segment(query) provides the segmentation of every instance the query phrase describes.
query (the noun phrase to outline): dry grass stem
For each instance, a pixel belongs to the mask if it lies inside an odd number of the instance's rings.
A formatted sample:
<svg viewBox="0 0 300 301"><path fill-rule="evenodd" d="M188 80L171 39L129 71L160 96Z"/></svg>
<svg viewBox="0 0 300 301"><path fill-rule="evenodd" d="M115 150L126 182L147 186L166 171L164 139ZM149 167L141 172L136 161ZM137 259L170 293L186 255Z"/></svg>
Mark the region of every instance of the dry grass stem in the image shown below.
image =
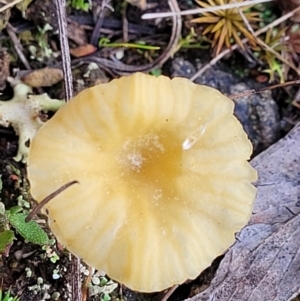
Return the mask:
<svg viewBox="0 0 300 301"><path fill-rule="evenodd" d="M200 8L182 11L178 13L171 12L153 13L147 13L143 15L142 14L142 19L147 19L164 18L171 17L177 15L184 16L182 15L187 15L200 14L206 12L212 12L216 11L229 9L234 8L238 8L250 5L254 5L262 3L274 1L275 0L254 0L252 1L246 1L238 3L226 4L218 6L215 6L207 8Z"/></svg>
<svg viewBox="0 0 300 301"><path fill-rule="evenodd" d="M15 30L11 24L9 22L6 26L6 29L8 34L10 38L13 42L14 47L20 59L26 68L27 70L31 70L31 67L28 61L23 52L23 47L20 42L15 32Z"/></svg>
<svg viewBox="0 0 300 301"><path fill-rule="evenodd" d="M24 0L16 0L12 2L7 4L4 6L0 8L0 13L10 8L11 7L12 7L17 4L23 1Z"/></svg>
<svg viewBox="0 0 300 301"><path fill-rule="evenodd" d="M249 31L254 37L255 39L256 37L254 33L254 31L251 25L247 19L245 15L239 6L236 6L237 9L243 21L247 27L247 28ZM232 1L237 5L238 3L234 0Z"/></svg>
<svg viewBox="0 0 300 301"><path fill-rule="evenodd" d="M65 84L65 95L66 101L70 100L73 96L73 79L71 67L71 62L69 46L68 42L67 29L67 24L65 12L66 5L66 1L64 0L56 0L55 2L57 9L57 17L59 28L59 36L61 48L62 64L64 74Z"/></svg>
<svg viewBox="0 0 300 301"><path fill-rule="evenodd" d="M178 287L180 285L174 285L174 286L170 288L164 296L161 301L167 301L174 292Z"/></svg>
<svg viewBox="0 0 300 301"><path fill-rule="evenodd" d="M65 11L66 5L66 0L56 0L55 2L57 9L57 16L59 28L59 34L61 49L62 61L65 83L65 93L66 101L70 100L73 96L73 79L71 67L71 61L68 41L67 30L67 24ZM72 262L71 280L72 294L72 300L77 301L81 301L82 299L81 285L80 268L80 259L72 254L71 258Z"/></svg>

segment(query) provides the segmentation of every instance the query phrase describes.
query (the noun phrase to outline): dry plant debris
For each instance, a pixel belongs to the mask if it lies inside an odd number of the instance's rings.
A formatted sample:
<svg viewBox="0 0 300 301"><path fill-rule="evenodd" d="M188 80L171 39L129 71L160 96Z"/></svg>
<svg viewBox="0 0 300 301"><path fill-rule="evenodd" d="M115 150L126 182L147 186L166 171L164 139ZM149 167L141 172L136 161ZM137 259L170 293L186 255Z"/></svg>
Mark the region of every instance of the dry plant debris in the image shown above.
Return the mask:
<svg viewBox="0 0 300 301"><path fill-rule="evenodd" d="M45 67L46 68L37 69L28 73L21 77L22 82L28 85L28 86L37 88L42 87L49 87L57 83L63 79L63 74L62 69Z"/></svg>
<svg viewBox="0 0 300 301"><path fill-rule="evenodd" d="M12 126L19 137L19 146L17 155L13 158L17 161L21 161L25 163L26 161L30 144L37 131L44 123L41 118L42 111L44 112L57 110L62 106L64 102L56 99L51 99L46 93L39 95L32 95L32 88L19 80L18 79L8 78L8 79L13 87L14 95L12 99L8 101L0 101L0 125L6 127Z"/></svg>
<svg viewBox="0 0 300 301"><path fill-rule="evenodd" d="M147 1L145 0L125 0L129 3L134 6L136 6L140 8L141 10L145 10L147 7Z"/></svg>
<svg viewBox="0 0 300 301"><path fill-rule="evenodd" d="M4 11L0 11L0 32L5 28L8 22L11 15L10 9L5 9ZM5 3L1 3L0 1L0 8L5 7Z"/></svg>
<svg viewBox="0 0 300 301"><path fill-rule="evenodd" d="M243 43L239 35L240 33L248 39L250 44L255 45L256 43L255 36L252 35L245 26L244 21L239 11L240 8L247 20L252 26L253 28L257 28L257 22L261 20L258 18L259 12L246 11L253 6L250 5L239 8L235 8L224 10L220 10L212 12L204 12L202 16L194 19L190 22L197 23L208 23L203 32L203 35L209 34L213 35L212 47L216 47L216 55L218 55L222 49L223 45L225 44L227 48L230 48L232 43L231 39L234 39L237 44L243 49L244 49ZM206 8L220 5L225 4L237 2L241 2L244 0L239 0L235 1L229 0L224 1L220 0L208 0L209 4L199 0L195 0L199 5Z"/></svg>
<svg viewBox="0 0 300 301"><path fill-rule="evenodd" d="M10 58L8 52L4 49L0 48L0 91L2 91L6 86L6 80L9 75Z"/></svg>

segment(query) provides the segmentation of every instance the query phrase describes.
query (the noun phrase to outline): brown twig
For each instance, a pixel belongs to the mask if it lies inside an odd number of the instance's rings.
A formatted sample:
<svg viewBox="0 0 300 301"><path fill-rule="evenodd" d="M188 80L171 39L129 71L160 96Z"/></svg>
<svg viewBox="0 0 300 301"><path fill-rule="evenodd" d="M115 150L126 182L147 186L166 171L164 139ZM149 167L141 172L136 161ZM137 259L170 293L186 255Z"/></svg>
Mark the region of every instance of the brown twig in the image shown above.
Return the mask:
<svg viewBox="0 0 300 301"><path fill-rule="evenodd" d="M6 30L12 41L14 45L14 47L18 55L18 56L28 71L32 70L31 66L30 66L29 62L23 52L23 47L18 38L16 34L16 31L14 27L9 23L6 26ZM38 93L42 94L43 93L43 89L40 87L38 88L37 89Z"/></svg>
<svg viewBox="0 0 300 301"><path fill-rule="evenodd" d="M55 197L65 190L69 187L80 182L77 181L75 180L65 184L43 199L28 215L25 220L27 222L29 222L45 205Z"/></svg>
<svg viewBox="0 0 300 301"><path fill-rule="evenodd" d="M73 80L71 66L71 61L68 41L67 34L67 24L65 12L66 2L65 0L55 0L56 5L57 9L57 13L59 29L59 34L61 50L63 70L65 82L65 96L67 102L73 97ZM82 297L81 290L80 265L80 259L72 254L71 259L72 260L71 273L72 301L81 301Z"/></svg>
<svg viewBox="0 0 300 301"><path fill-rule="evenodd" d="M97 18L97 20L94 27L90 41L91 44L95 46L98 46L98 43L99 37L103 24L106 10L108 9L113 10L112 8L109 4L110 1L111 3L111 0L103 0L101 4L101 10Z"/></svg>
<svg viewBox="0 0 300 301"><path fill-rule="evenodd" d="M189 80L193 81L200 76L207 70L217 63L219 60L234 50L236 50L239 46L238 44L234 44L231 48L232 49L227 49L222 52L208 63L208 64L205 65L194 74ZM283 22L291 17L300 10L299 6L292 11L286 14L273 22L262 28L254 32L255 36L259 36L261 34L274 27ZM247 43L249 39L245 38L242 41L242 43ZM297 69L297 73L299 74L299 72Z"/></svg>
<svg viewBox="0 0 300 301"><path fill-rule="evenodd" d="M300 79L296 80L295 80L278 84L277 84L259 89L260 90L255 90L253 89L245 91L244 92L232 95L229 96L229 98L233 100L242 97L249 95L260 93L266 91L273 90L273 89L286 87L292 85L299 85L300 83ZM300 106L298 106L299 107L300 109Z"/></svg>
<svg viewBox="0 0 300 301"><path fill-rule="evenodd" d="M20 59L26 68L27 70L31 70L31 67L27 59L23 53L23 48L17 36L13 27L9 22L6 27L6 30L9 36L13 43L15 49Z"/></svg>
<svg viewBox="0 0 300 301"><path fill-rule="evenodd" d="M66 3L65 0L55 0L57 9L57 16L59 28L59 36L61 48L62 63L65 82L65 97L66 101L70 100L73 96L73 80L71 68L71 63L69 47L67 35L67 24L65 12Z"/></svg>

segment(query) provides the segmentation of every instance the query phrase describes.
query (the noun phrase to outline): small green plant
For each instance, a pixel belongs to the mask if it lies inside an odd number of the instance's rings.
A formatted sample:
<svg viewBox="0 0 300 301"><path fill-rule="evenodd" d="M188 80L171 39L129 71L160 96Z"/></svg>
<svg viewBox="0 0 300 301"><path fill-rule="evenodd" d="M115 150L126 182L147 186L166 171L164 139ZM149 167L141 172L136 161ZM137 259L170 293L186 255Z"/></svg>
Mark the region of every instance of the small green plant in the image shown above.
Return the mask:
<svg viewBox="0 0 300 301"><path fill-rule="evenodd" d="M49 243L49 239L46 233L36 222L32 220L28 222L25 221L27 214L20 212L22 208L18 206L13 207L9 209L11 210L6 211L6 215L7 215L9 222L22 237L26 240L35 244L44 245Z"/></svg>
<svg viewBox="0 0 300 301"><path fill-rule="evenodd" d="M151 70L150 69L149 74L150 74L154 76L158 76L162 75L162 69L160 68L155 68Z"/></svg>
<svg viewBox="0 0 300 301"><path fill-rule="evenodd" d="M90 8L90 4L87 0L87 2L84 0L71 0L71 7L77 10L81 10L87 12L88 12Z"/></svg>
<svg viewBox="0 0 300 301"><path fill-rule="evenodd" d="M0 254L7 254L9 249L12 244L15 237L15 232L11 228L13 227L17 233L19 233L25 240L35 244L41 245L45 245L49 244L49 239L46 232L41 228L39 224L32 220L28 222L25 221L27 214L22 212L23 208L19 206L13 207L6 211L4 205L1 201L0 204Z"/></svg>
<svg viewBox="0 0 300 301"><path fill-rule="evenodd" d="M109 42L111 41L107 38L101 38L99 41L98 45L101 47L106 47L115 48L119 47L130 48L134 48L144 50L158 50L161 48L157 46L145 45L147 44L143 41L138 41L134 43L113 42Z"/></svg>
<svg viewBox="0 0 300 301"><path fill-rule="evenodd" d="M49 244L43 246L42 248L45 252L45 257L49 258L49 259L52 263L56 263L60 258L57 253L53 250L51 246L55 243L55 240L53 240L49 242Z"/></svg>
<svg viewBox="0 0 300 301"><path fill-rule="evenodd" d="M2 289L0 289L0 301L17 301L21 300L17 297L13 297L10 295L10 291L9 291L5 293L2 292Z"/></svg>
<svg viewBox="0 0 300 301"><path fill-rule="evenodd" d="M253 47L253 50L256 51L256 54L262 61L267 63L268 68L262 71L269 74L270 78L269 82L273 82L275 79L275 77L277 74L282 84L284 82L283 65L277 58L273 51L271 53L270 49L276 52L281 52L287 50L287 46L284 42L284 37L286 34L286 28L279 30L276 28L272 28L268 30L265 36L264 41L265 44L271 48L269 49L265 49L259 46Z"/></svg>
<svg viewBox="0 0 300 301"><path fill-rule="evenodd" d="M209 45L202 45L203 42L208 40L204 37L201 37L200 41L198 40L198 36L195 32L194 28L193 26L190 30L189 34L185 37L181 37L176 47L173 52L173 55L178 51L181 49L209 49Z"/></svg>
<svg viewBox="0 0 300 301"><path fill-rule="evenodd" d="M262 72L269 74L270 78L269 81L270 83L275 81L275 75L277 74L279 77L280 83L284 83L285 81L283 71L283 64L278 61L275 56L272 56L267 60L269 68L262 70Z"/></svg>
<svg viewBox="0 0 300 301"><path fill-rule="evenodd" d="M49 32L53 29L50 24L46 24L42 27L37 27L37 32L34 37L35 41L36 41L37 45L32 44L28 46L28 49L31 55L30 56L31 59L35 59L42 62L50 58L54 55L55 55L48 42L49 41L48 36L48 32Z"/></svg>

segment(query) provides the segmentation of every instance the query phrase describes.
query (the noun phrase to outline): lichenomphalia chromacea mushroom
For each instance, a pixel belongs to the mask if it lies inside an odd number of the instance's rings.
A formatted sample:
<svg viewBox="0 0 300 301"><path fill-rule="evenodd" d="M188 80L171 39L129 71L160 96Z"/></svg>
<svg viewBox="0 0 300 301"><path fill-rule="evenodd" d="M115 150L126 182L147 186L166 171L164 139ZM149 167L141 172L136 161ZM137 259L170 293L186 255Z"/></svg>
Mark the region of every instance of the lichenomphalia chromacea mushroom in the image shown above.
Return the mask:
<svg viewBox="0 0 300 301"><path fill-rule="evenodd" d="M163 76L155 77L139 73L84 90L58 111L52 119L40 129L30 148L28 171L32 196L39 201L62 185L72 180L78 180L79 184L69 188L46 205L44 210L48 215L50 227L60 242L90 265L105 272L112 278L136 291L149 292L158 291L194 278L211 263L213 259L224 252L235 240L234 234L244 226L250 217L256 190L251 183L256 180L256 172L247 161L251 155L252 147L242 127L233 114L234 103L215 89L191 83L188 79L176 78L171 80Z"/></svg>

